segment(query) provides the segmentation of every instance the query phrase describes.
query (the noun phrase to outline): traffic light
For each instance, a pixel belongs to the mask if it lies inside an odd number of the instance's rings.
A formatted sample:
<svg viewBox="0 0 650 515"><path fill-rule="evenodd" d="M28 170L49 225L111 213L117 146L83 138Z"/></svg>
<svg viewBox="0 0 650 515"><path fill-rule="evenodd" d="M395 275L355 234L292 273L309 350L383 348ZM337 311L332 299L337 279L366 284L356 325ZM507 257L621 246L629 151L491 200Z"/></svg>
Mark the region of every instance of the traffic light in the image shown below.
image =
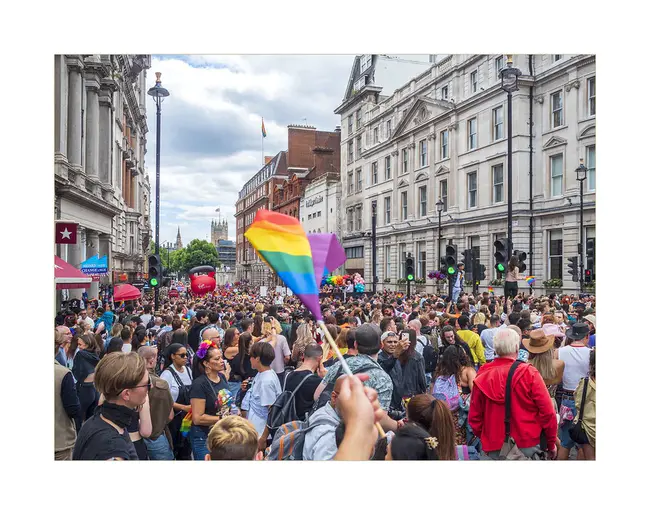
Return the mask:
<svg viewBox="0 0 650 515"><path fill-rule="evenodd" d="M593 275L593 273L592 269L587 269L585 270L584 283L587 284L592 282Z"/></svg>
<svg viewBox="0 0 650 515"><path fill-rule="evenodd" d="M508 256L509 240L506 238L500 238L495 240L494 244L495 254L494 252L495 262L495 268L498 273L502 274L506 272L507 266Z"/></svg>
<svg viewBox="0 0 650 515"><path fill-rule="evenodd" d="M405 269L406 273L406 280L410 282L414 280L415 279L414 270L414 259L410 256L406 258L406 265Z"/></svg>
<svg viewBox="0 0 650 515"><path fill-rule="evenodd" d="M578 256L574 256L569 258L568 259L569 262L568 267L568 272L572 275L572 279L575 283L579 281L579 273Z"/></svg>
<svg viewBox="0 0 650 515"><path fill-rule="evenodd" d="M526 270L526 266L525 261L527 257L527 255L525 252L516 250L512 252L514 257L515 255L518 259L518 263L517 267L518 267L520 273L524 272Z"/></svg>
<svg viewBox="0 0 650 515"><path fill-rule="evenodd" d="M590 282L595 276L595 238L588 238L586 242L586 257L585 278L585 282ZM590 271L589 277L589 281L587 278L587 271Z"/></svg>
<svg viewBox="0 0 650 515"><path fill-rule="evenodd" d="M486 267L477 260L475 262L474 281L478 282L482 281L486 279Z"/></svg>
<svg viewBox="0 0 650 515"><path fill-rule="evenodd" d="M443 267L443 273L445 273L450 277L456 274L457 270L456 251L456 247L453 245L446 245L446 254L441 260Z"/></svg>
<svg viewBox="0 0 650 515"><path fill-rule="evenodd" d="M163 272L161 260L159 254L153 254L149 256L148 261L149 268L148 269L148 283L150 287L156 288L162 286L163 276Z"/></svg>
<svg viewBox="0 0 650 515"><path fill-rule="evenodd" d="M463 261L465 265L465 280L471 282L473 281L474 273L474 258L473 253L471 249L467 249L462 252L464 260Z"/></svg>

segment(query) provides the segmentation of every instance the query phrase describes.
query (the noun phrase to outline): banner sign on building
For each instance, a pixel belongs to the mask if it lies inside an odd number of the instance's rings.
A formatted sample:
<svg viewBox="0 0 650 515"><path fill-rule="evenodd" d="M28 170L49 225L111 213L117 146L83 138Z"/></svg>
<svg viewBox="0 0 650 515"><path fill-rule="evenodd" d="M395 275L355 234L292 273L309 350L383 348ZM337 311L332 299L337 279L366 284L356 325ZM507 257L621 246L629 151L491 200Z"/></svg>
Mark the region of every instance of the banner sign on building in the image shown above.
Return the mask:
<svg viewBox="0 0 650 515"><path fill-rule="evenodd" d="M108 256L104 256L100 258L98 255L92 257L81 263L80 269L84 274L100 276L108 274Z"/></svg>

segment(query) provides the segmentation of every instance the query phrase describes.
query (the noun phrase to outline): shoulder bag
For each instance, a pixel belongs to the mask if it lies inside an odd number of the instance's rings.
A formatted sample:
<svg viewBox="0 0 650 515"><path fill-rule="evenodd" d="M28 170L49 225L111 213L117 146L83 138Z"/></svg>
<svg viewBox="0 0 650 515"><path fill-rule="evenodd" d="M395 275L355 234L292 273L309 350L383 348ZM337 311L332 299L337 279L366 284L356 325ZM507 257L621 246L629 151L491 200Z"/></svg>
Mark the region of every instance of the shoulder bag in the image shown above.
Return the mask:
<svg viewBox="0 0 650 515"><path fill-rule="evenodd" d="M512 365L509 371L506 384L505 399L505 439L499 454L499 460L528 460L530 459L523 454L516 444L510 433L511 401L511 384L516 368L523 362L516 360Z"/></svg>
<svg viewBox="0 0 650 515"><path fill-rule="evenodd" d="M586 396L589 385L589 377L585 377L583 380L583 390L581 398L581 402L579 415L569 430L569 435L576 444L582 445L590 443L582 421L586 402Z"/></svg>

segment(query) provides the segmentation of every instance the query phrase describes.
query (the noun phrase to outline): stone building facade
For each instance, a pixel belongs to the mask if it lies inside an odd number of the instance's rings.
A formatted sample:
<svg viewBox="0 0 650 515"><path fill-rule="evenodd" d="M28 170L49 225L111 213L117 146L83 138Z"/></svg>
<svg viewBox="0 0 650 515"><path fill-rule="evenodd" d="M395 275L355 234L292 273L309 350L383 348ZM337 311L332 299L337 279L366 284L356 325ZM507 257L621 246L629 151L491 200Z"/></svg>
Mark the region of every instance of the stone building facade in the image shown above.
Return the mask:
<svg viewBox="0 0 650 515"><path fill-rule="evenodd" d="M151 237L150 218L150 186L144 163L148 128L146 121L146 71L150 66L150 55L55 55L55 155L55 218L78 223L77 245L59 245L55 253L75 267L94 254L108 255L109 276L102 279L103 283L132 281L142 278L145 258ZM95 281L89 289L89 297L97 297L99 284ZM79 298L81 291L73 291L69 294Z"/></svg>
<svg viewBox="0 0 650 515"><path fill-rule="evenodd" d="M443 201L441 246L449 242L457 245L459 252L471 247L488 270L484 287L495 278L493 241L507 234L507 95L501 88L499 72L506 64L506 55L448 55L435 57L425 72L404 81L403 87L385 92L373 73L377 56L357 56L342 104L334 111L342 116L341 173L343 197L342 224L348 271L362 269L366 278L371 276L370 226L372 202L377 202L377 259L378 287L394 288L397 279L404 277L405 259L409 252L415 258L416 277L423 278L439 264L437 200ZM567 258L578 254L579 230L579 186L575 171L582 158L589 171L585 182L584 211L584 237L595 239L595 55L514 55L514 66L520 69L519 90L512 94L512 132L513 248L528 253L526 273L536 276L538 288L544 279L559 278L567 292L578 288L567 273ZM362 73L358 63L369 63ZM353 90L352 83L364 86Z"/></svg>

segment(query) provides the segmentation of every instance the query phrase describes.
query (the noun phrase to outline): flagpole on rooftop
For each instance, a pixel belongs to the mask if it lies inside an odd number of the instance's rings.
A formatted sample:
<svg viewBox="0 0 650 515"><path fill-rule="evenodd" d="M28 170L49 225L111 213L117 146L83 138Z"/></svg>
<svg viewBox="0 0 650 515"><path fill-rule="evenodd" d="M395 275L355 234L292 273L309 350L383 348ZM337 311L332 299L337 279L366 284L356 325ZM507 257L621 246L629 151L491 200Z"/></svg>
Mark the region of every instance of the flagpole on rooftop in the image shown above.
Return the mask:
<svg viewBox="0 0 650 515"><path fill-rule="evenodd" d="M261 138L262 146L262 168L265 164L264 147L264 138L265 140L264 129L265 131L263 118L262 116L262 134Z"/></svg>

